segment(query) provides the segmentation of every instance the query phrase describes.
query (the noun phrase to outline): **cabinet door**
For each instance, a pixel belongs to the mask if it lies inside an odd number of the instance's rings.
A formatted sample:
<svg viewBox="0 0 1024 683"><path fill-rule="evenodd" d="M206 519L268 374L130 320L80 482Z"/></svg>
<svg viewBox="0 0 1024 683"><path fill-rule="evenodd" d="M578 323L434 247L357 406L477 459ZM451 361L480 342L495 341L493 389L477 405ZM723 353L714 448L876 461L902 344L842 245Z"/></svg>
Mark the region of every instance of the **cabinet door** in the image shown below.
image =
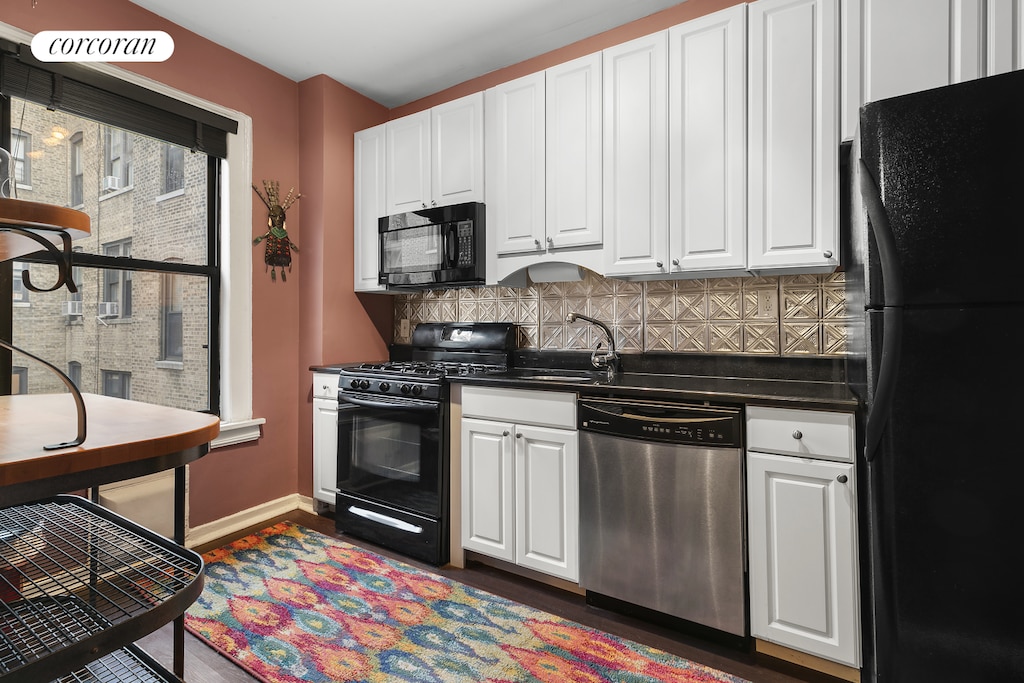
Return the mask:
<svg viewBox="0 0 1024 683"><path fill-rule="evenodd" d="M600 245L603 239L602 200L602 54L597 52L550 68L546 71L546 101L546 232L549 246L555 248Z"/></svg>
<svg viewBox="0 0 1024 683"><path fill-rule="evenodd" d="M754 636L858 668L860 664L860 644L857 569L856 497L853 465L748 452L747 463L751 632Z"/></svg>
<svg viewBox="0 0 1024 683"><path fill-rule="evenodd" d="M829 272L839 265L838 176L838 0L759 0L748 5L750 34L749 55L749 168L748 263L752 272Z"/></svg>
<svg viewBox="0 0 1024 683"><path fill-rule="evenodd" d="M336 398L332 399L313 398L313 496L315 500L331 505L335 505L338 488L337 474L338 442L338 426L337 422L338 402Z"/></svg>
<svg viewBox="0 0 1024 683"><path fill-rule="evenodd" d="M514 524L513 436L511 424L463 417L461 430L462 458L462 547L514 563L516 555Z"/></svg>
<svg viewBox="0 0 1024 683"><path fill-rule="evenodd" d="M484 200L483 104L483 92L479 92L434 107L431 111L432 140L431 145L431 204L439 206Z"/></svg>
<svg viewBox="0 0 1024 683"><path fill-rule="evenodd" d="M430 171L431 167L431 114L428 110L390 121L386 125L386 194L387 216L425 208L431 199Z"/></svg>
<svg viewBox="0 0 1024 683"><path fill-rule="evenodd" d="M516 425L515 444L516 530L516 560L518 564L575 582L579 579L578 528L579 524L578 455L577 435L575 431L530 426Z"/></svg>
<svg viewBox="0 0 1024 683"><path fill-rule="evenodd" d="M486 132L486 195L488 232L494 236L494 243L498 254L541 252L545 247L545 174L544 161L545 139L545 76L542 71L497 86L485 92Z"/></svg>
<svg viewBox="0 0 1024 683"><path fill-rule="evenodd" d="M746 6L738 5L669 29L669 208L671 272L744 272L746 262Z"/></svg>
<svg viewBox="0 0 1024 683"><path fill-rule="evenodd" d="M380 217L388 215L385 190L385 124L354 133L354 287L357 292L381 291L385 289L378 281L379 268L378 221Z"/></svg>
<svg viewBox="0 0 1024 683"><path fill-rule="evenodd" d="M988 0L985 4L985 54L984 75L990 76L1024 68L1024 14L1021 10L1018 0Z"/></svg>
<svg viewBox="0 0 1024 683"><path fill-rule="evenodd" d="M667 272L668 232L667 61L667 32L661 32L606 49L603 54L604 142L603 197L607 274L618 275Z"/></svg>
<svg viewBox="0 0 1024 683"><path fill-rule="evenodd" d="M859 107L868 102L977 78L985 74L984 1L977 0L844 0L844 101L843 138L852 138L855 131Z"/></svg>

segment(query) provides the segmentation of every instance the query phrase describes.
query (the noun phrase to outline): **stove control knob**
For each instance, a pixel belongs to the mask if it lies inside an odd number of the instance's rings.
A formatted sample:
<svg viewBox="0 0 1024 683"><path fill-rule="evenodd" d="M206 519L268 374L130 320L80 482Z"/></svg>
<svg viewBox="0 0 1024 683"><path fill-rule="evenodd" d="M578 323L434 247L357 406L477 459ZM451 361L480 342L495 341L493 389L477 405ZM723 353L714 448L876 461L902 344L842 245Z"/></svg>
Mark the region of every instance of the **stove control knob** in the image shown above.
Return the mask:
<svg viewBox="0 0 1024 683"><path fill-rule="evenodd" d="M401 384L400 389L401 393L406 394L410 393L411 389L410 385L408 384Z"/></svg>
<svg viewBox="0 0 1024 683"><path fill-rule="evenodd" d="M379 390L384 393L387 393L390 389L390 384L387 382L381 382L379 385Z"/></svg>
<svg viewBox="0 0 1024 683"><path fill-rule="evenodd" d="M411 391L414 396L418 396L422 394L423 388L422 386L418 385L414 385L411 389Z"/></svg>
<svg viewBox="0 0 1024 683"><path fill-rule="evenodd" d="M369 380L364 379L360 381L360 388L364 390L365 390L369 389L370 385L370 384Z"/></svg>
<svg viewBox="0 0 1024 683"><path fill-rule="evenodd" d="M350 382L350 386L355 389L358 389L360 386L360 380L356 379L352 379Z"/></svg>

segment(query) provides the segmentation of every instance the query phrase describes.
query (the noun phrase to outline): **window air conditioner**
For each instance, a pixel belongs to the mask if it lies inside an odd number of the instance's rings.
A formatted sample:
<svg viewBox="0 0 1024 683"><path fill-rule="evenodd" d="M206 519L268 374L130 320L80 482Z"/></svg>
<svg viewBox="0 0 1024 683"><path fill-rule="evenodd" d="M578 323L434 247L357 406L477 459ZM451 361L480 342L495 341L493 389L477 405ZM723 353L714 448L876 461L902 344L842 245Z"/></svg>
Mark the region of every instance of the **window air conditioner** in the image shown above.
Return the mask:
<svg viewBox="0 0 1024 683"><path fill-rule="evenodd" d="M61 312L63 316L81 316L83 313L83 304L81 300L70 300L61 302Z"/></svg>
<svg viewBox="0 0 1024 683"><path fill-rule="evenodd" d="M98 305L98 309L97 316L101 318L113 317L117 317L119 312L119 306L118 302L100 302Z"/></svg>
<svg viewBox="0 0 1024 683"><path fill-rule="evenodd" d="M120 190L120 179L116 176L106 176L102 178L101 191L106 192Z"/></svg>

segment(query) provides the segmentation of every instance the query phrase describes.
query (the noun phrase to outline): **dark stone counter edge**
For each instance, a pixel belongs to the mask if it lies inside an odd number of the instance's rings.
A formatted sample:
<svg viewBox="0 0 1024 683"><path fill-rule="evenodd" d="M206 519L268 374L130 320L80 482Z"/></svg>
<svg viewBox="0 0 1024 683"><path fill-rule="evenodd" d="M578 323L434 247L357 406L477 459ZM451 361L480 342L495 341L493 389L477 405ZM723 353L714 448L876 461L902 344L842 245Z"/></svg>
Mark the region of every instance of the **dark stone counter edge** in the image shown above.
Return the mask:
<svg viewBox="0 0 1024 683"><path fill-rule="evenodd" d="M619 396L657 400L677 400L818 409L849 412L857 409L860 403L845 384L845 359L726 356L668 353L626 354L622 355L622 371L612 380L564 381L531 379L527 376L517 376L516 369L590 370L589 352L565 351L516 351L510 372L496 375L469 375L450 378L453 382L469 385L535 389L576 392L582 395ZM346 364L311 366L311 371L336 372ZM403 359L408 347L393 346L392 359Z"/></svg>

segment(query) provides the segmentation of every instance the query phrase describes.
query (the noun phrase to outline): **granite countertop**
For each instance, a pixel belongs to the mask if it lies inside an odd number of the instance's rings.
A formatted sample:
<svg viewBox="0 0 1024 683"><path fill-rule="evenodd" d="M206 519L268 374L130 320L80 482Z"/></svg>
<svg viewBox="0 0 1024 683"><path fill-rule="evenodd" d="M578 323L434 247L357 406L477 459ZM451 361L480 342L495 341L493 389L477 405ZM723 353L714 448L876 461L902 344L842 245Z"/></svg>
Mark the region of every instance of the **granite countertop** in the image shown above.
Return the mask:
<svg viewBox="0 0 1024 683"><path fill-rule="evenodd" d="M844 383L797 380L621 372L610 379L602 373L593 373L595 377L585 378L574 372L560 378L558 373L540 375L544 379L537 379L537 369L514 369L504 373L482 374L455 377L451 381L468 385L497 386L578 392L582 395L596 396L611 395L664 400L695 400L719 403L736 403L811 408L826 410L854 411L859 403Z"/></svg>
<svg viewBox="0 0 1024 683"><path fill-rule="evenodd" d="M582 395L601 396L613 395L664 400L693 400L754 405L769 405L841 411L855 411L860 403L845 383L845 361L835 358L787 358L666 353L624 354L621 359L622 371L612 378L590 366L590 352L520 350L515 353L508 371L450 377L451 381L461 384L578 392ZM310 370L317 372L336 372L351 363L310 366ZM409 348L397 345L391 348L392 359L404 359Z"/></svg>

